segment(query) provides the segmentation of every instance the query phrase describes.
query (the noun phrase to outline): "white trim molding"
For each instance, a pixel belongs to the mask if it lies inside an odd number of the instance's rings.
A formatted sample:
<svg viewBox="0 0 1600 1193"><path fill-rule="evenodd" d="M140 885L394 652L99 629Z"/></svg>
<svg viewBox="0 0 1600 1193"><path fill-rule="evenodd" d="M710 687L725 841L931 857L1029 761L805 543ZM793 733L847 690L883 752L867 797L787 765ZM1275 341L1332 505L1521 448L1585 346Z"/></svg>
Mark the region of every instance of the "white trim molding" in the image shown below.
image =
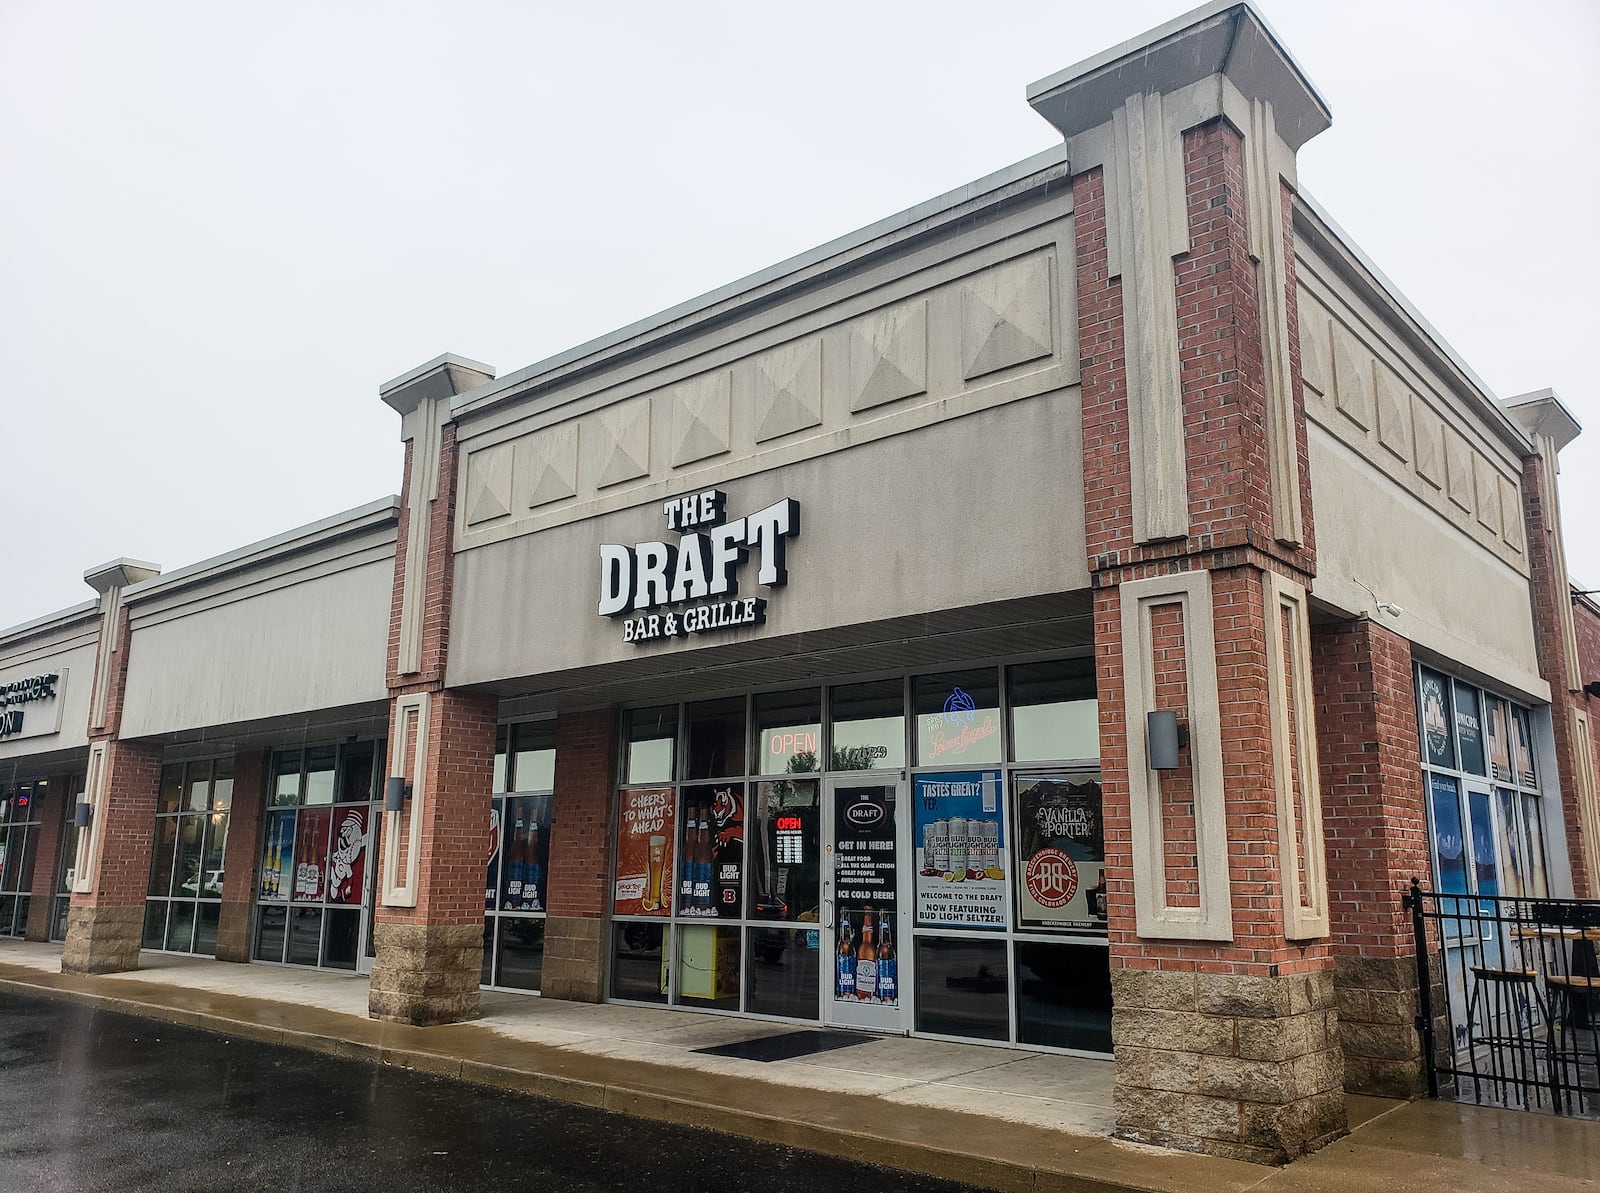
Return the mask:
<svg viewBox="0 0 1600 1193"><path fill-rule="evenodd" d="M1123 674L1137 935L1151 939L1230 941L1233 937L1230 878L1211 582L1208 572L1200 571L1126 582L1120 586ZM1146 713L1155 710L1155 659L1152 638L1152 614L1157 608L1178 606L1183 622L1198 897L1194 906L1174 905L1166 895L1166 842L1161 773L1148 768Z"/></svg>
<svg viewBox="0 0 1600 1193"><path fill-rule="evenodd" d="M424 805L429 795L426 782L426 763L432 694L425 692L397 697L394 706L389 776L402 778L412 789L406 808L397 812L385 811L382 841L381 902L385 907L412 908L417 907Z"/></svg>
<svg viewBox="0 0 1600 1193"><path fill-rule="evenodd" d="M86 779L82 800L89 803L93 811L91 825L87 830L76 828L77 836L71 894L93 894L102 848L106 810L107 764L108 742L100 741L90 744L86 770Z"/></svg>

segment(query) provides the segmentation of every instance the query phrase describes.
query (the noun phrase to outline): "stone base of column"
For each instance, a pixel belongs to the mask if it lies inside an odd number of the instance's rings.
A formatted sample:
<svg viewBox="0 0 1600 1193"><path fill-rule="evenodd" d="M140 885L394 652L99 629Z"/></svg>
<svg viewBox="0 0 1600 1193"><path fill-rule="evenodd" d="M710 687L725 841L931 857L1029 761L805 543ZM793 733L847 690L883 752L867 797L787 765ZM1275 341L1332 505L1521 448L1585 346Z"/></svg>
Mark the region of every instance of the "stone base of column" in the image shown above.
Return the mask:
<svg viewBox="0 0 1600 1193"><path fill-rule="evenodd" d="M134 970L138 968L145 912L144 903L134 906L70 906L67 933L61 961L61 972L79 974L101 974Z"/></svg>
<svg viewBox="0 0 1600 1193"><path fill-rule="evenodd" d="M478 1018L483 949L482 925L422 925L378 923L374 932L375 958L369 989L369 1014L372 1018L428 1027Z"/></svg>
<svg viewBox="0 0 1600 1193"><path fill-rule="evenodd" d="M250 961L251 942L250 937L252 905L245 903L224 901L221 905L216 943L215 958L220 961L243 963Z"/></svg>
<svg viewBox="0 0 1600 1193"><path fill-rule="evenodd" d="M1425 1088L1421 1042L1414 1022L1417 1011L1417 985L1416 962L1411 958L1338 957L1335 963L1334 977L1339 1021L1339 1036L1345 1064L1345 1087L1348 1092L1406 1099L1421 1096Z"/></svg>
<svg viewBox="0 0 1600 1193"><path fill-rule="evenodd" d="M601 1002L604 996L606 957L606 921L596 918L550 916L546 922L543 963L541 977L541 997L593 1003Z"/></svg>
<svg viewBox="0 0 1600 1193"><path fill-rule="evenodd" d="M1279 977L1251 977L1113 968L1116 1135L1129 1140L1260 1163L1284 1164L1346 1133L1347 1125L1333 976L1330 971Z"/></svg>

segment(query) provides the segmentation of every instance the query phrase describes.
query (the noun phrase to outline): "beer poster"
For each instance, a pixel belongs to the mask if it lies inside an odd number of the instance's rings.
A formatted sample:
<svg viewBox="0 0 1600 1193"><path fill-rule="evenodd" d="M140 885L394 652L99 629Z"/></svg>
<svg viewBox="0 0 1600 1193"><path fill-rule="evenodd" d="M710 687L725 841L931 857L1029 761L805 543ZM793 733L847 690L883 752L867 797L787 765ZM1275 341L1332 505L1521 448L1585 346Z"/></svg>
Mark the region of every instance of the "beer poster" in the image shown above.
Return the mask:
<svg viewBox="0 0 1600 1193"><path fill-rule="evenodd" d="M835 1001L898 1005L896 947L891 930L886 941L884 931L897 923L897 876L894 785L837 786L834 797L834 876L836 901L840 916L835 943L837 953L834 989Z"/></svg>
<svg viewBox="0 0 1600 1193"><path fill-rule="evenodd" d="M917 873L915 883L917 924L922 927L1003 928L1006 921L1005 842L1001 820L1001 777L998 771L922 774L915 778L915 812L914 847Z"/></svg>
<svg viewBox="0 0 1600 1193"><path fill-rule="evenodd" d="M1049 929L1103 933L1108 923L1101 789L1098 779L1066 776L1018 776L1015 793L1017 927L1025 929Z"/></svg>
<svg viewBox="0 0 1600 1193"><path fill-rule="evenodd" d="M332 825L332 807L305 809L300 812L296 836L294 884L292 898L297 901L321 901L324 897L328 848Z"/></svg>
<svg viewBox="0 0 1600 1193"><path fill-rule="evenodd" d="M504 818L497 826L500 841L499 910L534 912L545 910L545 902L551 819L551 796L521 796L508 798L505 802Z"/></svg>
<svg viewBox="0 0 1600 1193"><path fill-rule="evenodd" d="M620 811L617 841L613 914L620 916L667 916L671 913L675 813L673 789L669 788L624 789L620 794Z"/></svg>
<svg viewBox="0 0 1600 1193"><path fill-rule="evenodd" d="M684 789L682 800L681 842L678 854L678 914L702 918L740 918L741 911L742 874L744 846L744 789L742 784L698 786Z"/></svg>

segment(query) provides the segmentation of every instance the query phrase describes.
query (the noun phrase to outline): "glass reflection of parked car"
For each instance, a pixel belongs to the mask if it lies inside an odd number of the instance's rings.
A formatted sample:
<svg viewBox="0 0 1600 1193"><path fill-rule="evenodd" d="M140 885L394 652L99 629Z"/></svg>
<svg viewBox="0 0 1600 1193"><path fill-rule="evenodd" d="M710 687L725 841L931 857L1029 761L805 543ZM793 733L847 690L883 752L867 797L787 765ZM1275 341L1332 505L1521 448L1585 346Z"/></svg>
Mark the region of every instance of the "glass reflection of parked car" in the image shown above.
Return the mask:
<svg viewBox="0 0 1600 1193"><path fill-rule="evenodd" d="M205 897L220 897L223 887L224 870L219 868L207 871L203 892L198 881L198 874L190 875L181 885L181 889L191 895L201 895Z"/></svg>

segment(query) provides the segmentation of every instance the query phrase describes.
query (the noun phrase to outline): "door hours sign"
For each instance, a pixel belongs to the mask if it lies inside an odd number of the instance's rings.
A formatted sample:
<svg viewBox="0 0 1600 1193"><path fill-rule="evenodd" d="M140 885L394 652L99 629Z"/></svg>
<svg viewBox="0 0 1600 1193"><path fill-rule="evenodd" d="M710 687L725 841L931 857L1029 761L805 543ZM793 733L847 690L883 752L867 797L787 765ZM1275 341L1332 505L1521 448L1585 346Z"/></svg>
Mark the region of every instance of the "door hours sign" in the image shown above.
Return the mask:
<svg viewBox="0 0 1600 1193"><path fill-rule="evenodd" d="M715 488L667 500L662 508L669 529L680 534L676 545L657 540L631 545L603 544L600 548L600 615L622 619L624 641L640 643L707 633L765 623L765 599L741 591L741 578L747 579L753 561L755 584L774 588L787 582L787 543L800 533L800 503L789 497L757 512L730 521L726 516L726 495Z"/></svg>

